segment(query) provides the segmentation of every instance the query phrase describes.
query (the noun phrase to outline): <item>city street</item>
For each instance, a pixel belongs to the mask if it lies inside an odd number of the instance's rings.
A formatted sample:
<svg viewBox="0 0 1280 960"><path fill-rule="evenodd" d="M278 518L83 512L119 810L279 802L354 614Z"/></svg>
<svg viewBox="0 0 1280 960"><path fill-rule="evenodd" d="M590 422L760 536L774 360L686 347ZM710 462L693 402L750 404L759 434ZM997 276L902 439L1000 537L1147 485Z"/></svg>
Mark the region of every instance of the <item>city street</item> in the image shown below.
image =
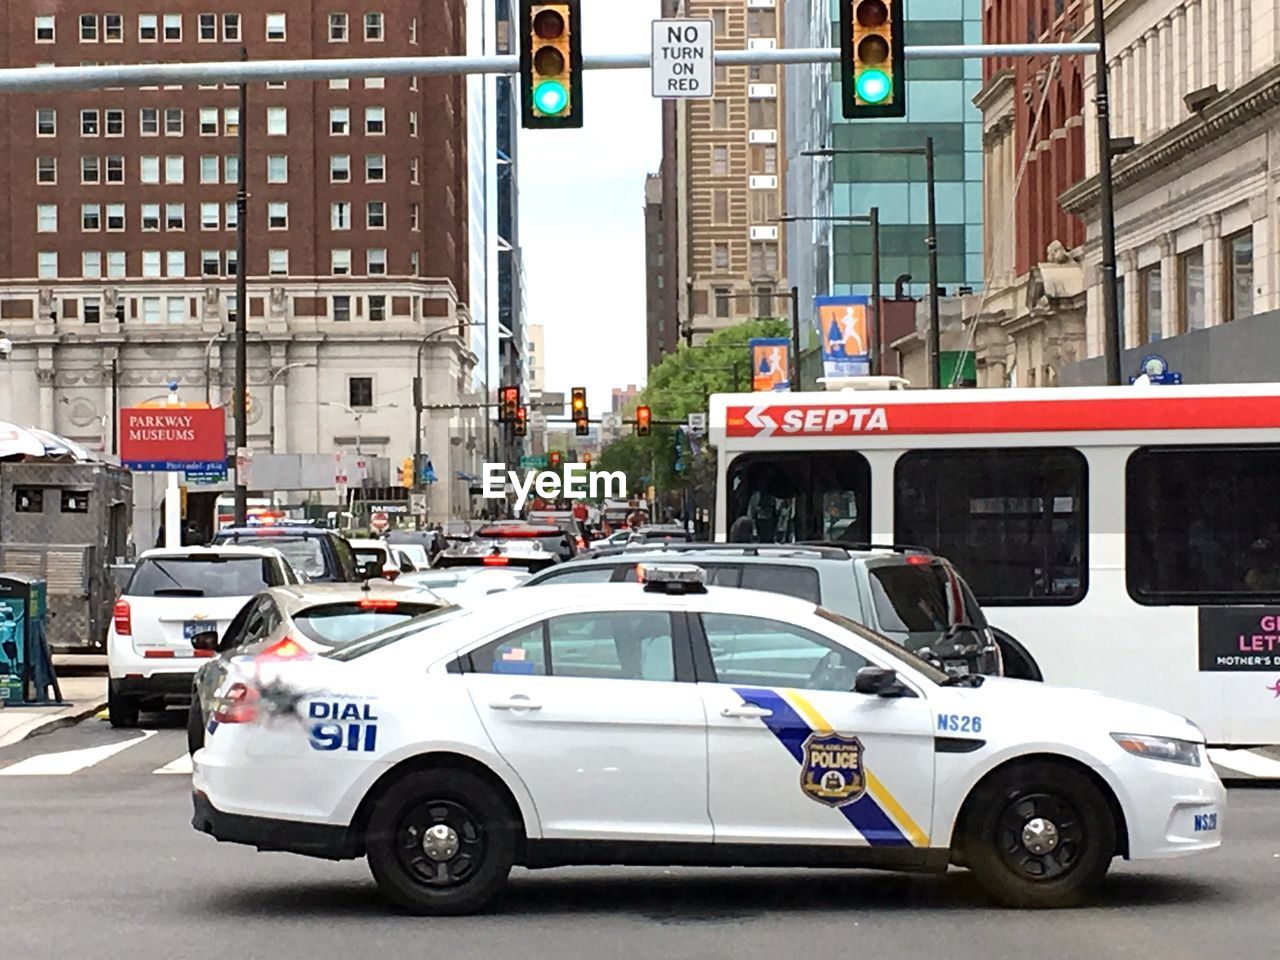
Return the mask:
<svg viewBox="0 0 1280 960"><path fill-rule="evenodd" d="M1280 902L1280 830L1274 789L1233 788L1226 844L1219 854L1190 860L1115 866L1098 906L1074 911L1033 913L992 909L963 872L943 877L910 877L869 872L572 869L518 875L497 912L472 918L426 920L397 916L380 902L363 860L336 864L218 844L192 831L181 712L161 718L147 718L142 731L115 731L98 718L0 750L0 823L4 824L5 955L24 958L89 955L171 960L229 953L245 958L378 956L519 957L529 960L591 955L622 958L876 955L943 958L1182 958L1274 956L1275 921ZM49 755L89 749L72 760Z"/></svg>

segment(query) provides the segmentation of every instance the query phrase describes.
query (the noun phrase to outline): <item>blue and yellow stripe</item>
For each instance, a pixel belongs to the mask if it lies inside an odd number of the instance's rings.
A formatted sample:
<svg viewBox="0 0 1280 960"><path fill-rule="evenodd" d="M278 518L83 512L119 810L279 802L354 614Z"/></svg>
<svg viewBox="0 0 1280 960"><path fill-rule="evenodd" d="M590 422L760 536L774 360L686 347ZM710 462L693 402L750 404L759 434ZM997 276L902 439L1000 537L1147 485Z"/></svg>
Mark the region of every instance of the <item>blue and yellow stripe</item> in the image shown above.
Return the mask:
<svg viewBox="0 0 1280 960"><path fill-rule="evenodd" d="M929 838L892 794L872 772L864 767L867 790L859 799L837 808L872 846L898 846L929 847ZM734 687L735 691L746 701L773 712L762 721L799 764L804 762L803 743L813 733L831 733L835 730L804 695L794 690L778 691L766 688Z"/></svg>

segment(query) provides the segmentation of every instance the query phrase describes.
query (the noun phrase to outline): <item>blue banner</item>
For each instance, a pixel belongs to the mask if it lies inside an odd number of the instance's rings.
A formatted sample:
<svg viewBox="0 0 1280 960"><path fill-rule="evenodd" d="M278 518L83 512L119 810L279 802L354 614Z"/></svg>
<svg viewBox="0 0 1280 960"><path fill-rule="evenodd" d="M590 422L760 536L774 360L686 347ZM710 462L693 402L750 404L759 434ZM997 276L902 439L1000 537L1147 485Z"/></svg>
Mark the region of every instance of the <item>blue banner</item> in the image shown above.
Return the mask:
<svg viewBox="0 0 1280 960"><path fill-rule="evenodd" d="M790 356L790 340L785 338L752 338L749 342L754 392L785 391L790 390Z"/></svg>
<svg viewBox="0 0 1280 960"><path fill-rule="evenodd" d="M866 376L870 373L869 343L869 298L865 296L830 296L815 298L816 321L822 349L824 377L843 377Z"/></svg>

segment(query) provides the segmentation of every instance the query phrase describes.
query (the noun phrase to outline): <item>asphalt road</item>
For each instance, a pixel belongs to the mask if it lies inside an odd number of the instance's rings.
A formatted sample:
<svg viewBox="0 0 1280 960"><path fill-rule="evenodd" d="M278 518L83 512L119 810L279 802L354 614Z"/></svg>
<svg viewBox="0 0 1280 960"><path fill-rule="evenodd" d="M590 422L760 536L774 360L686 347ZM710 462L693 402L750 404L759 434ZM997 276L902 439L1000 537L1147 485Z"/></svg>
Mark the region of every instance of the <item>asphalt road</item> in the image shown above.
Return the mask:
<svg viewBox="0 0 1280 960"><path fill-rule="evenodd" d="M153 723L154 735L116 731L95 719L0 750L0 955L17 958L88 957L174 960L223 956L282 959L417 957L552 960L656 958L905 957L933 960L999 960L1003 958L1123 958L1173 960L1274 958L1280 894L1280 790L1233 788L1224 848L1211 856L1162 863L1116 864L1097 905L1072 911L1020 912L992 908L963 871L932 878L866 872L573 869L515 873L511 890L496 912L484 916L430 921L396 915L381 902L363 861L331 863L216 843L190 829L189 777L158 773L186 754L180 713ZM25 759L98 747L92 758L135 738L139 741L71 774L18 776L4 773Z"/></svg>

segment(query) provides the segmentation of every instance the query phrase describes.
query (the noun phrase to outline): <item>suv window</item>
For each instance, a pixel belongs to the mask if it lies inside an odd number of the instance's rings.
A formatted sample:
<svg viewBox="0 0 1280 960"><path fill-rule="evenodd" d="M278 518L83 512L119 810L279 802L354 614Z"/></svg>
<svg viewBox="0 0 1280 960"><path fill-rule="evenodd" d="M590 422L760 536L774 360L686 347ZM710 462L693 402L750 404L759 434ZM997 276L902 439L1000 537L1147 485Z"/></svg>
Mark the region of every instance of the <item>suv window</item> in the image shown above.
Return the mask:
<svg viewBox="0 0 1280 960"><path fill-rule="evenodd" d="M276 564L268 558L218 555L184 557L160 557L143 559L135 570L125 594L134 597L196 596L203 597L247 596L279 584L280 576Z"/></svg>
<svg viewBox="0 0 1280 960"><path fill-rule="evenodd" d="M919 633L939 634L947 631L950 626L957 623L979 624L978 611L967 608L959 579L942 563L874 566L869 570L872 596L880 631L892 635Z"/></svg>
<svg viewBox="0 0 1280 960"><path fill-rule="evenodd" d="M748 564L743 566L741 588L751 589L782 594L802 599L818 605L821 601L821 595L818 572L811 568L793 565Z"/></svg>
<svg viewBox="0 0 1280 960"><path fill-rule="evenodd" d="M571 584L611 582L616 568L607 566L598 566L579 569L571 569L559 570L554 574L539 580L537 585L546 584L564 585Z"/></svg>
<svg viewBox="0 0 1280 960"><path fill-rule="evenodd" d="M741 685L823 690L852 691L857 671L869 663L865 658L814 632L782 622L742 615L706 613L700 617L709 648L718 683Z"/></svg>
<svg viewBox="0 0 1280 960"><path fill-rule="evenodd" d="M358 581L360 578L354 550L346 539L340 536L335 536L327 538L332 547L335 554L338 566L337 576L341 581L350 582Z"/></svg>

